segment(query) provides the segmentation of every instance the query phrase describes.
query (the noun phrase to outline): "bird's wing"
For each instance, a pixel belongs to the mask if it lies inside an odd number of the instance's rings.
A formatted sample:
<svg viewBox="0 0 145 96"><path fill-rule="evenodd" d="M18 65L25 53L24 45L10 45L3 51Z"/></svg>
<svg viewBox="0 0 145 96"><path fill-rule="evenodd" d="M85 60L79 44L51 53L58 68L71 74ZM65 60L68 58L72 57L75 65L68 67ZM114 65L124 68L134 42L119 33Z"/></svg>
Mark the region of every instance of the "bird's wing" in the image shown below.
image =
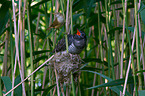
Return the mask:
<svg viewBox="0 0 145 96"><path fill-rule="evenodd" d="M65 38L62 38L55 47L53 51L53 54L55 52L64 51L66 49L65 42Z"/></svg>
<svg viewBox="0 0 145 96"><path fill-rule="evenodd" d="M58 43L55 48L54 47L53 53L56 52L58 52L66 50L66 48L65 37L63 37ZM70 34L66 36L68 36L68 46L72 43L73 39L72 41L73 37L73 35Z"/></svg>

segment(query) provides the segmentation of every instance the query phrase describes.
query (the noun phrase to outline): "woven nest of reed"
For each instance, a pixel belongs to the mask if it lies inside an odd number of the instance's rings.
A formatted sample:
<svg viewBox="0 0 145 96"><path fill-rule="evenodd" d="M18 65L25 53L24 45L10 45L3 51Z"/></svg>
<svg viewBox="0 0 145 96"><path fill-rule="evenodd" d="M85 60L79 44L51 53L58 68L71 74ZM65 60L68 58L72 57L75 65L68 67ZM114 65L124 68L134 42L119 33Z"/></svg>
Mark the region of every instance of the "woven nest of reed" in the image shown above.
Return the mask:
<svg viewBox="0 0 145 96"><path fill-rule="evenodd" d="M71 83L71 72L73 75L74 81L77 82L78 77L80 73L79 70L81 66L82 60L79 55L73 55L69 53L68 54L65 50L65 52L61 52L55 53L55 55L53 59L51 60L50 61L50 66L55 70L56 68L58 76L57 77L60 83Z"/></svg>

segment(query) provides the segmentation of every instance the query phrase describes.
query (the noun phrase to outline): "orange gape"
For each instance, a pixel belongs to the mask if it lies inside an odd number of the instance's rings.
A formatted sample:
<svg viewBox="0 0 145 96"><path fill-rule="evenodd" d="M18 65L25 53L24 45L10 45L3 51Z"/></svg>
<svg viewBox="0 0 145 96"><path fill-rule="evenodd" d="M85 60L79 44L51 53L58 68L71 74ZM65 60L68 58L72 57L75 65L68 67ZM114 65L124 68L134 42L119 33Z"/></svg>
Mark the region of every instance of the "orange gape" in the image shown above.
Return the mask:
<svg viewBox="0 0 145 96"><path fill-rule="evenodd" d="M79 35L80 37L81 34L79 30L77 28L77 35Z"/></svg>

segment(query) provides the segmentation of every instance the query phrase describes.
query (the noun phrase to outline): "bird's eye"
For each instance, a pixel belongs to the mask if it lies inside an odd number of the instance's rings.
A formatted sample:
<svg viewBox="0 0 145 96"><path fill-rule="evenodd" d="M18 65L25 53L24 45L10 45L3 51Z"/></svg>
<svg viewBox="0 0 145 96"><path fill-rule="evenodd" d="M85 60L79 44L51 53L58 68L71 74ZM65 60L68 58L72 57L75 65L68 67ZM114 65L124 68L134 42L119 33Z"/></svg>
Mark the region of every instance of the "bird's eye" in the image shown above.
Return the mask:
<svg viewBox="0 0 145 96"><path fill-rule="evenodd" d="M80 35L84 37L86 35L83 33Z"/></svg>

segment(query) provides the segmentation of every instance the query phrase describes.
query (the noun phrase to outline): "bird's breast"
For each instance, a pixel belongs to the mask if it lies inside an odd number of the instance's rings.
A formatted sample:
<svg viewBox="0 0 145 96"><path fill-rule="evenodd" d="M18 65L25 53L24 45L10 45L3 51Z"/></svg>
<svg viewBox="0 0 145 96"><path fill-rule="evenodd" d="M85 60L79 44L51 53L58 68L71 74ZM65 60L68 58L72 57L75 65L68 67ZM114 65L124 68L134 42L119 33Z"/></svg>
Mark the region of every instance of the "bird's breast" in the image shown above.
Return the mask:
<svg viewBox="0 0 145 96"><path fill-rule="evenodd" d="M75 47L77 47L79 49L83 49L85 47L86 43L86 39L83 39L79 40L74 40L73 42Z"/></svg>
<svg viewBox="0 0 145 96"><path fill-rule="evenodd" d="M63 23L64 23L64 18L63 17L59 17L57 18L58 22Z"/></svg>
<svg viewBox="0 0 145 96"><path fill-rule="evenodd" d="M74 47L76 46L72 43L68 48L69 53L73 54L77 54L81 53L82 49L80 49L76 47Z"/></svg>

